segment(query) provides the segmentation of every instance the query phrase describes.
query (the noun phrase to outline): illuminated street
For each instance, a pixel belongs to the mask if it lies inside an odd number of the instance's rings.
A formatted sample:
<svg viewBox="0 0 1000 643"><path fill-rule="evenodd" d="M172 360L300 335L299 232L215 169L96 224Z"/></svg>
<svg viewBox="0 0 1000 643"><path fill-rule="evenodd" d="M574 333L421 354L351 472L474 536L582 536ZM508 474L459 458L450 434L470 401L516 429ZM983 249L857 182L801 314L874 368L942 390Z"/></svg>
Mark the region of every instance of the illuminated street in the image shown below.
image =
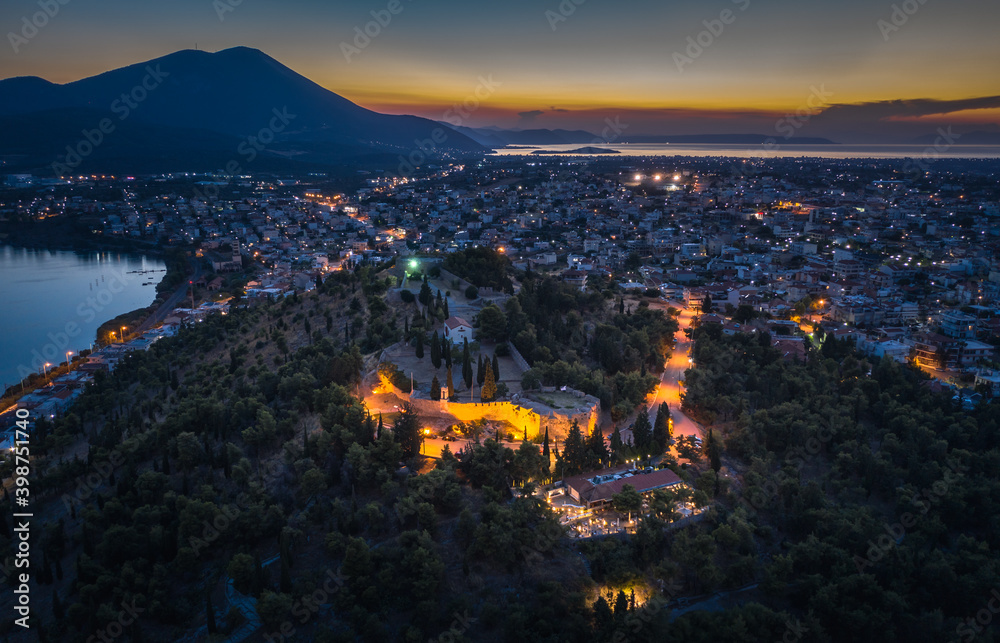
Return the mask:
<svg viewBox="0 0 1000 643"><path fill-rule="evenodd" d="M680 397L685 370L691 366L690 361L691 343L684 331L689 328L695 314L678 302L671 302L670 304L654 306L666 312L670 305L681 310L678 320L680 327L675 335L676 343L674 350L661 377L661 381L649 402L648 409L651 424L654 423L658 405L665 400L668 404L674 421L673 433L675 438L684 435L702 437L701 427L680 410Z"/></svg>

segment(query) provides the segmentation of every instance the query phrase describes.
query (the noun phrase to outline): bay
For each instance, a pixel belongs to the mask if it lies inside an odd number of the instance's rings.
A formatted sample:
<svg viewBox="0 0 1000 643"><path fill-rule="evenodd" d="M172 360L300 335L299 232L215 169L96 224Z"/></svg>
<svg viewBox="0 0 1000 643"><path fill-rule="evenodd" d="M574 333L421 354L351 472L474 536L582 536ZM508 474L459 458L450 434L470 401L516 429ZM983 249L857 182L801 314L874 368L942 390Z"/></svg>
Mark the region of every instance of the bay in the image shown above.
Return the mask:
<svg viewBox="0 0 1000 643"><path fill-rule="evenodd" d="M157 258L113 252L81 252L41 250L0 246L0 300L3 304L0 320L0 383L12 386L29 373L41 371L45 362L53 364L66 361L66 352L90 348L97 330L102 323L121 314L149 306L156 298L155 285L165 276L165 264Z"/></svg>

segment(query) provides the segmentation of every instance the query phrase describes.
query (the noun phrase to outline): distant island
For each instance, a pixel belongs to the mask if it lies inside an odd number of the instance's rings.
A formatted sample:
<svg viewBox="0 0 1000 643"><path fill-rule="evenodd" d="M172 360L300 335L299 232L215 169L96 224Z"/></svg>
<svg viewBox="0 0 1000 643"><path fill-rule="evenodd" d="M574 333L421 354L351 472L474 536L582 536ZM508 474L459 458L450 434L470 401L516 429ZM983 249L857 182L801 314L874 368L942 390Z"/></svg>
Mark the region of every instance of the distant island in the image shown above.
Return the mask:
<svg viewBox="0 0 1000 643"><path fill-rule="evenodd" d="M530 153L536 155L560 155L583 154L620 154L619 151L610 149L587 146L567 151L541 150L536 150Z"/></svg>

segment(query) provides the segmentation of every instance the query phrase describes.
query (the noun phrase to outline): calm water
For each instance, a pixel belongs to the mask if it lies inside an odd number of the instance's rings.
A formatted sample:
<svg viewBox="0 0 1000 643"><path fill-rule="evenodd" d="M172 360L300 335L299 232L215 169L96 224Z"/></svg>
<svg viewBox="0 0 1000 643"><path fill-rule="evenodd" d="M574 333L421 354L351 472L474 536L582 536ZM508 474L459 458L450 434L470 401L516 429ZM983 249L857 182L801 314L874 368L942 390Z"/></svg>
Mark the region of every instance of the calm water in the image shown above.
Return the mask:
<svg viewBox="0 0 1000 643"><path fill-rule="evenodd" d="M619 151L622 156L673 156L763 158L793 158L797 157L826 158L1000 158L1000 146L954 145L939 154L931 147L918 145L782 145L779 140L777 149L766 150L763 146L729 145L608 144L596 143L592 145L574 144L515 148L497 150L497 155L530 155L533 150L544 150L566 152L588 146Z"/></svg>
<svg viewBox="0 0 1000 643"><path fill-rule="evenodd" d="M55 363L65 361L67 352L90 348L99 325L123 313L150 305L155 298L155 286L142 284L150 282L158 283L165 275L163 262L142 256L107 253L33 250L0 246L0 300L3 304L0 320L0 384L12 385L29 373L41 370L44 362ZM159 270L148 274L129 274L138 270Z"/></svg>

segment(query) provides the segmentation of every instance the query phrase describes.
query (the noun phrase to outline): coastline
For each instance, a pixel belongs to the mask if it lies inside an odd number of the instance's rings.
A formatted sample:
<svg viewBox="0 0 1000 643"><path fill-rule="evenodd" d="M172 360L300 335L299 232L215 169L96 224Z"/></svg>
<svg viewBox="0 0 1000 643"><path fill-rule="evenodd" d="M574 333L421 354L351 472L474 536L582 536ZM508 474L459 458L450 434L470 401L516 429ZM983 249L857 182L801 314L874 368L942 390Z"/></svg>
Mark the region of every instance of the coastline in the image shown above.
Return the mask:
<svg viewBox="0 0 1000 643"><path fill-rule="evenodd" d="M30 234L6 234L10 222L3 222L0 226L0 244L16 248L43 251L85 253L94 252L111 252L127 255L157 258L165 264L165 270L155 287L155 297L149 305L119 314L102 322L95 332L94 345L101 344L100 338L106 329L118 326L119 320L129 320L137 326L150 318L164 302L169 292L188 277L190 267L187 258L187 249L180 247L167 248L134 240L97 238L93 235L74 236L62 234L52 237L42 234L40 230L32 230ZM70 365L51 369L46 376L34 373L0 391L0 410L10 408L23 396L45 385L54 378L72 371L82 363L81 359L89 354L90 350L81 350Z"/></svg>

